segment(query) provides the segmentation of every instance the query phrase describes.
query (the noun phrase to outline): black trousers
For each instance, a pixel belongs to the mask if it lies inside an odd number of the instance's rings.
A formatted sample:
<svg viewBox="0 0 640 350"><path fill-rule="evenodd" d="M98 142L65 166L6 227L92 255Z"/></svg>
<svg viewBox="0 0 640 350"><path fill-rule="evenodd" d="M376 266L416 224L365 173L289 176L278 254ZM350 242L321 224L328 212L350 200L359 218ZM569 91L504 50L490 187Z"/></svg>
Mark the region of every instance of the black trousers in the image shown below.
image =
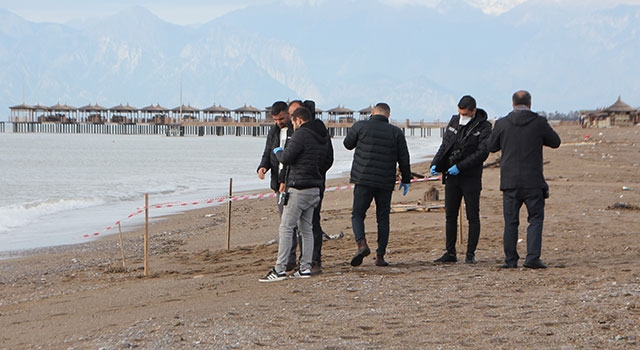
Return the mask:
<svg viewBox="0 0 640 350"><path fill-rule="evenodd" d="M519 213L523 203L526 207L528 212L527 243L527 254L525 259L525 263L533 262L540 258L541 252L545 202L543 189L514 189L512 190L503 190L503 205L504 227L503 241L505 256L505 263L513 265L517 264L519 257L516 248L518 239Z"/></svg>
<svg viewBox="0 0 640 350"><path fill-rule="evenodd" d="M312 227L313 234L314 250L313 248L312 262L321 263L321 253L322 249L323 239L324 232L321 226L321 218L320 213L322 205L324 194L324 188L321 188L320 195L320 200L317 207L314 209L312 222L313 228Z"/></svg>
<svg viewBox="0 0 640 350"><path fill-rule="evenodd" d="M466 208L466 215L468 222L468 237L466 255L474 257L480 234L480 223L479 208L480 194L482 187L481 178L475 177L453 176L449 175L446 180L445 191L446 243L446 251L451 254L456 254L456 247L458 228L458 218L461 202L464 197Z"/></svg>
<svg viewBox="0 0 640 350"><path fill-rule="evenodd" d="M390 229L390 208L393 191L362 185L355 184L352 210L352 227L356 243L365 238L365 223L366 213L371 204L372 200L375 200L376 208L377 232L377 241L378 247L375 252L383 256L386 252L386 248L388 244Z"/></svg>

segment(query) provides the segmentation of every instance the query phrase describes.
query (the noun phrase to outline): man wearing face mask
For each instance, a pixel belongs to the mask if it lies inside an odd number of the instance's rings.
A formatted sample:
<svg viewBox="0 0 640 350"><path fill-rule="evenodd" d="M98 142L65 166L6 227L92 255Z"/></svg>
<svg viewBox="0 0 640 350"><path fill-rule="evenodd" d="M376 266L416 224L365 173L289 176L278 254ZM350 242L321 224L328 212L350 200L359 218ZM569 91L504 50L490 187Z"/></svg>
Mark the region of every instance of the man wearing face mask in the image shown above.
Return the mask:
<svg viewBox="0 0 640 350"><path fill-rule="evenodd" d="M464 198L468 223L468 238L465 263L476 264L475 251L479 240L480 230L479 204L482 181L483 164L489 153L484 142L490 137L492 127L484 110L476 108L476 100L472 97L467 95L462 97L458 104L458 114L453 115L447 126L442 143L432 161L430 171L433 176L441 173L445 185L446 251L443 256L434 261L442 263L457 263L456 246L458 215L462 199Z"/></svg>

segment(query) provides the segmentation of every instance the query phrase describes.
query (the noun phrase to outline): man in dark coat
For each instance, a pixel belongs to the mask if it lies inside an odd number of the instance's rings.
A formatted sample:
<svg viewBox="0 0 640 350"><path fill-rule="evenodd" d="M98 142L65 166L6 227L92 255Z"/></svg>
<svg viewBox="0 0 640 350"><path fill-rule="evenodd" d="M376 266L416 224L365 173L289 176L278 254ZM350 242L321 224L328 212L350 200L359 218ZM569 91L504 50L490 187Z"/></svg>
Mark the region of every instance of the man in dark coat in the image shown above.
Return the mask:
<svg viewBox="0 0 640 350"><path fill-rule="evenodd" d="M443 256L435 260L435 262L457 262L456 247L456 241L458 229L458 215L462 199L464 198L468 223L468 238L465 263L476 264L475 254L480 234L480 220L479 207L482 184L483 163L489 154L484 143L489 137L491 133L491 125L484 110L476 108L476 100L471 96L467 95L462 97L458 104L458 114L453 115L443 136L443 141L431 163L431 174L443 173L443 181L445 185L445 212L446 222L445 226L446 244L446 251Z"/></svg>
<svg viewBox="0 0 640 350"><path fill-rule="evenodd" d="M277 260L273 269L264 277L259 279L260 282L280 281L286 278L285 270L289 253L291 239L295 234L294 230L297 225L302 242L301 249L300 267L292 276L300 278L307 278L311 276L311 262L313 251L313 239L312 224L313 212L320 199L320 190L324 185L324 178L321 167L328 162L330 138L324 125L309 122L313 119L307 108L299 108L292 113L292 120L295 130L285 149L278 147L273 152L279 161L285 165L286 169L285 181L286 185L285 193L289 194L283 212L279 229L280 241Z"/></svg>
<svg viewBox="0 0 640 350"><path fill-rule="evenodd" d="M388 266L388 262L384 260L389 237L389 219L391 200L396 180L396 169L398 164L401 175L401 187L404 196L408 192L411 178L410 159L405 137L401 129L389 123L390 111L389 105L385 103L378 103L374 108L371 116L368 120L358 121L349 130L343 142L344 146L349 150L355 149L350 176L350 182L355 184L352 211L352 226L356 242L358 246L356 253L350 262L352 266L360 266L364 258L370 254L365 235L365 228L364 221L372 200L376 203L377 232L378 233L375 266Z"/></svg>
<svg viewBox="0 0 640 350"><path fill-rule="evenodd" d="M282 101L277 101L273 103L270 111L275 123L270 129L267 135L264 149L260 163L257 170L258 178L264 179L267 171L271 171L270 182L270 187L276 194L277 199L280 193L284 191L284 168L273 153L273 150L278 147L285 147L287 141L291 136L293 132L293 128L288 111L288 106L286 102ZM287 271L293 270L296 265L296 254L297 238L294 234L287 266ZM278 203L278 210L280 215L282 215L283 209L283 205Z"/></svg>
<svg viewBox="0 0 640 350"><path fill-rule="evenodd" d="M500 189L503 194L503 205L504 227L503 241L505 256L505 261L501 268L516 268L519 257L516 246L518 238L519 212L523 203L526 207L528 212L527 245L527 254L523 266L534 269L547 268L540 258L541 252L545 199L549 197L548 187L543 174L543 146L554 148L560 147L561 141L559 136L548 123L546 119L531 110L531 95L526 91L521 90L514 93L512 97L513 109L507 116L496 121L493 132L488 143L488 151L493 152L501 151L500 166Z"/></svg>
<svg viewBox="0 0 640 350"><path fill-rule="evenodd" d="M322 273L322 252L323 238L328 236L323 230L321 224L321 214L322 202L324 197L326 177L326 174L333 164L334 158L334 151L331 141L328 145L329 148L327 157L324 162L320 166L320 170L324 180L320 192L320 200L317 206L314 210L313 217L313 229L314 245L312 259L312 271L314 274L318 274ZM293 113L299 108L305 107L311 112L312 118L310 126L312 126L318 130L325 130L328 136L328 131L324 123L319 119L315 118L315 102L311 100L305 100L304 102L300 100L294 100L289 103L289 114Z"/></svg>

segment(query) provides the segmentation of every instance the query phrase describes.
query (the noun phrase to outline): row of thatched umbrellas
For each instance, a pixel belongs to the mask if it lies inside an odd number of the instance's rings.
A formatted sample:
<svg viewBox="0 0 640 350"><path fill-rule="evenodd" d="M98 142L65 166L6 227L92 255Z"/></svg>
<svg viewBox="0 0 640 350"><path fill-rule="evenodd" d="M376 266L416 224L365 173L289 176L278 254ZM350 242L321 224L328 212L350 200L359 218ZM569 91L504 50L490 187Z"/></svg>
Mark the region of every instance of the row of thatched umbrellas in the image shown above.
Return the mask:
<svg viewBox="0 0 640 350"><path fill-rule="evenodd" d="M104 107L97 104L93 105L90 104L82 107L77 108L66 104L63 105L59 103L53 106L33 105L33 106L25 104L10 107L11 110L24 111L63 112L105 112L109 111L114 112L136 113L141 111L144 112L153 112L162 113L171 112L194 113L204 112L224 114L239 113L260 113L269 111L270 107L261 110L250 105L231 110L220 105L213 105L204 109L200 109L187 105L182 105L172 109L166 108L158 104L149 106L139 109L133 106L120 104L116 106L109 108ZM339 106L326 111L327 113L336 114L352 114L357 112L343 106ZM358 111L359 114L367 113L371 113L372 107L370 106ZM316 113L322 113L322 110L316 109Z"/></svg>
<svg viewBox="0 0 640 350"><path fill-rule="evenodd" d="M164 115L171 113L175 116L190 117L198 120L201 112L205 117L212 116L231 117L233 113L239 118L245 116L261 119L262 112L265 112L265 118L270 118L270 107L263 109L259 109L250 105L246 105L232 110L219 105L213 105L204 109L200 109L187 105L183 105L170 109L157 104L138 109L132 106L120 104L116 106L109 108L104 107L97 104L91 104L78 108L64 104L58 103L52 106L32 105L23 104L10 107L11 112L11 116L10 120L15 121L20 119L20 117L25 117L33 121L34 117L40 114L47 114L51 115L58 114L64 115L71 114L79 114L80 116L99 115L103 113L115 115L137 116L140 112L144 115ZM357 112L343 106L339 106L326 111L330 119L342 116L351 117ZM370 106L359 111L360 116L369 116L373 107ZM321 117L324 111L316 109L316 114Z"/></svg>

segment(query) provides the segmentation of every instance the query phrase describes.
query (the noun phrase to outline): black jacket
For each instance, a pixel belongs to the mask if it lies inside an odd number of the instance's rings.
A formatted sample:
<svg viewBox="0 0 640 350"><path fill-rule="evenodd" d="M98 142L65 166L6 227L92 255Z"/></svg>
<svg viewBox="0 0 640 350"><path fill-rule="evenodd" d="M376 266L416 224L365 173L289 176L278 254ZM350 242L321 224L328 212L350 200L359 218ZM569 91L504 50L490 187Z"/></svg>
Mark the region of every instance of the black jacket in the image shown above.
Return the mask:
<svg viewBox="0 0 640 350"><path fill-rule="evenodd" d="M529 110L514 110L505 117L496 121L493 132L488 142L487 149L491 152L502 151L500 162L500 190L524 188L533 189L537 188L548 189L543 173L543 146L554 148L560 147L561 141L559 135L554 131L545 118Z"/></svg>
<svg viewBox="0 0 640 350"><path fill-rule="evenodd" d="M324 189L325 177L327 171L331 166L333 162L333 150L330 137L324 124L319 120L313 120L301 125L292 135L283 151L278 152L276 155L277 159L285 165L286 169L286 176L285 176L287 187L299 189L303 189L316 187Z"/></svg>
<svg viewBox="0 0 640 350"><path fill-rule="evenodd" d="M279 162L273 152L274 149L280 146L280 135L281 129L277 124L272 126L267 135L265 146L260 163L257 169L263 167L271 171L271 176L270 187L272 190L277 192L279 189L279 183L284 182L284 172L279 172ZM289 140L293 132L293 128L290 122L288 123L287 134Z"/></svg>
<svg viewBox="0 0 640 350"><path fill-rule="evenodd" d="M349 150L355 149L350 176L351 183L389 190L393 190L396 179L396 164L398 164L401 172L401 181L406 184L411 182L410 157L405 137L401 129L389 123L388 118L382 115L372 115L370 119L356 122L349 130L343 142L344 146Z"/></svg>
<svg viewBox="0 0 640 350"><path fill-rule="evenodd" d="M468 124L463 126L459 125L460 116L457 114L452 116L444 134L442 143L433 159L431 165L436 165L436 171L443 173L447 171L451 166L456 165L461 172L455 176L481 178L483 170L483 163L487 158L489 153L486 147L485 141L491 136L491 124L488 120L487 113L481 109L476 109L476 113L474 117Z"/></svg>

